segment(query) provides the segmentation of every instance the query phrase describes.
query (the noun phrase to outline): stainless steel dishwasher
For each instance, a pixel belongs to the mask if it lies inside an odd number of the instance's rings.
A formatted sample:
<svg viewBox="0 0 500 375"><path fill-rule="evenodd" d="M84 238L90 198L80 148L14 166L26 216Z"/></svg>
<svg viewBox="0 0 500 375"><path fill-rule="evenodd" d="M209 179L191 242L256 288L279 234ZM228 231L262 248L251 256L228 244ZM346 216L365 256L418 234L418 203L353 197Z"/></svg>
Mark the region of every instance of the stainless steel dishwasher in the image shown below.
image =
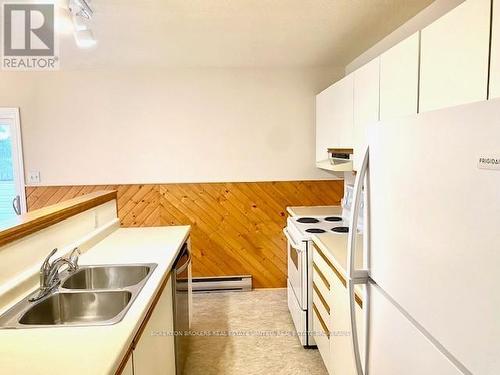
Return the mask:
<svg viewBox="0 0 500 375"><path fill-rule="evenodd" d="M190 314L189 310L190 302L190 290L191 264L191 255L188 244L185 242L174 264L173 271L173 297L174 319L175 343L176 369L176 374L179 375L183 374L184 363L187 355L189 343L189 324Z"/></svg>

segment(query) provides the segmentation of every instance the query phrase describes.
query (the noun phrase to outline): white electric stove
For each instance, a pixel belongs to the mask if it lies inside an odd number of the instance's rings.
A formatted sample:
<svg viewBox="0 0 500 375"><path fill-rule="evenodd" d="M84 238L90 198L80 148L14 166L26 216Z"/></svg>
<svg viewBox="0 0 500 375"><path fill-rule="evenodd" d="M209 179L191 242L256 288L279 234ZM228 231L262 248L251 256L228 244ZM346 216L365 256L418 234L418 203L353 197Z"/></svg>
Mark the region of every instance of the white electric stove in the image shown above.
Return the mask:
<svg viewBox="0 0 500 375"><path fill-rule="evenodd" d="M325 233L334 233L340 236L347 236L349 229L349 224L353 194L353 186L346 184L345 195L342 201L342 210L340 214L338 209L333 209L331 215L319 216L300 216L288 217L286 227L283 231L287 238L288 266L288 279L287 292L289 309L301 344L305 347L316 347L313 337L308 334L312 331L312 293L313 288L312 275L313 264L312 259L313 248L312 239L313 234L320 236ZM362 233L363 218L359 216L357 230Z"/></svg>
<svg viewBox="0 0 500 375"><path fill-rule="evenodd" d="M288 249L288 305L297 333L301 343L304 347L310 347L315 346L314 338L308 334L312 329L312 236L327 233L336 233L341 236L346 236L348 232L349 228L347 221L340 215L330 215L328 216L309 216L289 217L287 220L287 226L284 230L288 243L287 247Z"/></svg>

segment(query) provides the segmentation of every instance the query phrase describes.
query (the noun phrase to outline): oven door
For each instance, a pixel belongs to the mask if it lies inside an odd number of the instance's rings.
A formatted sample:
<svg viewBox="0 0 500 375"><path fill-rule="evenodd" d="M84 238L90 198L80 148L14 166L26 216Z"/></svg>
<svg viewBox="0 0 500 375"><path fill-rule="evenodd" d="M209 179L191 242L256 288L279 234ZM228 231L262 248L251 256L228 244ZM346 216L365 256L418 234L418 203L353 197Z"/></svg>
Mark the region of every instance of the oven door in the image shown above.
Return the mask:
<svg viewBox="0 0 500 375"><path fill-rule="evenodd" d="M303 241L296 242L285 227L284 233L287 239L287 246L288 258L287 262L288 266L288 273L289 287L292 288L299 305L302 309L307 310L307 260L306 243Z"/></svg>

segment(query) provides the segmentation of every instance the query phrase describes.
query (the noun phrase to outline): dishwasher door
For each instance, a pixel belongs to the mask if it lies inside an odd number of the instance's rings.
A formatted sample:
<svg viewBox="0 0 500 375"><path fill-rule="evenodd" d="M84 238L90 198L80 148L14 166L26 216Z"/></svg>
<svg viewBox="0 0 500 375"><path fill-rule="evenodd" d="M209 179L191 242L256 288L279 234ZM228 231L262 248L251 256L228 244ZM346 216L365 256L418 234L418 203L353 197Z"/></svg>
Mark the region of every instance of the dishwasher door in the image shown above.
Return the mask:
<svg viewBox="0 0 500 375"><path fill-rule="evenodd" d="M173 271L173 295L174 317L175 346L176 366L176 374L179 375L183 374L184 363L187 355L189 342L189 304L189 294L191 255L188 245L184 244L182 249L174 264Z"/></svg>

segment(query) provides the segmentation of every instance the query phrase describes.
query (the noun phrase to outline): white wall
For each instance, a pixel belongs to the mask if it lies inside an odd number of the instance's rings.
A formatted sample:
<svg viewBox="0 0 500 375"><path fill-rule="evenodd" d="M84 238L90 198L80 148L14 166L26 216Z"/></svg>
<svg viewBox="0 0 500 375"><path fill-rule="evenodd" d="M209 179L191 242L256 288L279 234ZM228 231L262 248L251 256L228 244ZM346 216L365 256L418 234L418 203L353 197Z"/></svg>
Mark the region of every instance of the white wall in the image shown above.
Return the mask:
<svg viewBox="0 0 500 375"><path fill-rule="evenodd" d="M314 98L316 94L343 75L343 69L326 68L306 69L238 69L195 68L191 69L152 69L120 71L74 71L15 73L0 72L0 106L20 106L26 171L37 170L41 172L41 185L240 181L324 179L334 176L314 168L315 142Z"/></svg>

